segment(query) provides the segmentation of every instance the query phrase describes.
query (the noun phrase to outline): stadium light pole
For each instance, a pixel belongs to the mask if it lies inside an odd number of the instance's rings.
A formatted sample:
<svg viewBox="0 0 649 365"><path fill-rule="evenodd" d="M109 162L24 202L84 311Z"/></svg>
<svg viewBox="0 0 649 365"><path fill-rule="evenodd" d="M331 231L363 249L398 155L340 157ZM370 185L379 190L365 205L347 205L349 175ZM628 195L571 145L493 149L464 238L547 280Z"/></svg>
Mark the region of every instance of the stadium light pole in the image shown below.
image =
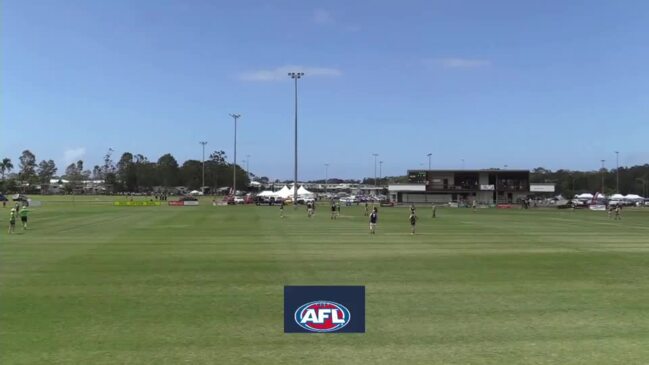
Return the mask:
<svg viewBox="0 0 649 365"><path fill-rule="evenodd" d="M382 179L382 165L384 161L379 161L379 179Z"/></svg>
<svg viewBox="0 0 649 365"><path fill-rule="evenodd" d="M297 209L297 200L298 160L298 80L305 74L302 72L291 72L287 75L294 80L295 100L295 110L294 133L294 188L293 201L294 209Z"/></svg>
<svg viewBox="0 0 649 365"><path fill-rule="evenodd" d="M647 196L646 188L647 180L646 178L636 178L636 181L642 183L642 196L646 198Z"/></svg>
<svg viewBox="0 0 649 365"><path fill-rule="evenodd" d="M428 159L428 170L431 170L431 161L432 153L428 153L427 155Z"/></svg>
<svg viewBox="0 0 649 365"><path fill-rule="evenodd" d="M602 166L601 169L601 194L604 194L604 186L605 174L604 176L605 168L605 161L603 158L601 161Z"/></svg>
<svg viewBox="0 0 649 365"><path fill-rule="evenodd" d="M251 155L249 154L247 154L246 157L246 176L249 177L249 163Z"/></svg>
<svg viewBox="0 0 649 365"><path fill-rule="evenodd" d="M202 146L202 179L201 192L204 193L205 181L205 145L209 142L205 141L201 141L199 142Z"/></svg>
<svg viewBox="0 0 649 365"><path fill-rule="evenodd" d="M375 188L377 185L377 161L378 153L374 153L372 154L374 157L374 178Z"/></svg>
<svg viewBox="0 0 649 365"><path fill-rule="evenodd" d="M324 164L325 168L325 193L327 193L328 174L328 171L329 163L326 163Z"/></svg>
<svg viewBox="0 0 649 365"><path fill-rule="evenodd" d="M235 196L236 194L236 154L237 148L236 150L237 144L237 120L242 116L239 114L232 113L229 115L233 118L234 122L234 146L233 167L233 182L232 195Z"/></svg>
<svg viewBox="0 0 649 365"><path fill-rule="evenodd" d="M616 191L619 195L620 192L619 183L619 151L614 151L616 155Z"/></svg>

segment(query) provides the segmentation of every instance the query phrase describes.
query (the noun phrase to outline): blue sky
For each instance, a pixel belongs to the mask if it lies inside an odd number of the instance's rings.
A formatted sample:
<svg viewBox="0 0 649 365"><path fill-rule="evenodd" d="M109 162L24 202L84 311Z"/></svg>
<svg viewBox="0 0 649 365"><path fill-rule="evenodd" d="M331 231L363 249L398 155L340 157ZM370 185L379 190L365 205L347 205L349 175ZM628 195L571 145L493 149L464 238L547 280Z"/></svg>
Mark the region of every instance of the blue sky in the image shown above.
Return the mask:
<svg viewBox="0 0 649 365"><path fill-rule="evenodd" d="M294 69L307 73L300 83L300 179L322 178L327 162L330 177L374 176L373 153L379 153L384 175L404 174L406 169L427 167L427 153L433 153L433 168L459 168L464 158L466 168L494 167L596 169L603 158L611 168L619 149L621 165L649 163L649 2L645 1L324 1L94 1L4 0L1 13L1 64L0 155L16 160L23 149L31 149L39 159L55 159L62 173L64 164L81 157L88 167L99 163L107 148L144 154L152 160L169 151L180 161L201 158L200 140L208 140L208 150L223 149L232 158L233 123L228 113L240 113L238 160L249 154L252 172L281 179L293 176L293 85L285 72Z"/></svg>

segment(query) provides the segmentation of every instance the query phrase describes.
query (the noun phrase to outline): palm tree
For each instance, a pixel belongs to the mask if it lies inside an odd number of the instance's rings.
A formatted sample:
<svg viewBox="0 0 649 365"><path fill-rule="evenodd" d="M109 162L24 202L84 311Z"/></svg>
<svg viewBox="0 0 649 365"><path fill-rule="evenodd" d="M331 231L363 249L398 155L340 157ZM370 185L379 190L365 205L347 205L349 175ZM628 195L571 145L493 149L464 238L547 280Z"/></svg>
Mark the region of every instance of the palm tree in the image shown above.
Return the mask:
<svg viewBox="0 0 649 365"><path fill-rule="evenodd" d="M5 173L7 173L11 171L14 167L10 159L8 158L4 158L0 163L0 172L2 176L2 179L4 182L5 178Z"/></svg>

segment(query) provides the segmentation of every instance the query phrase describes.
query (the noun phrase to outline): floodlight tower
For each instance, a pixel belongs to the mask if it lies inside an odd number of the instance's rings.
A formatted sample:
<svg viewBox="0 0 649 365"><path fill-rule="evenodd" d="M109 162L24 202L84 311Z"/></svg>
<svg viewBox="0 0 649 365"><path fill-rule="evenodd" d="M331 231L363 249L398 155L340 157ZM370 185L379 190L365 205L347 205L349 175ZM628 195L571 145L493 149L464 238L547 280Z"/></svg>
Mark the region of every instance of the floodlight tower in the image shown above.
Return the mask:
<svg viewBox="0 0 649 365"><path fill-rule="evenodd" d="M305 74L302 72L289 72L288 75L290 77L294 80L295 99L295 103L294 142L294 188L293 201L294 209L297 209L297 197L298 164L298 146L297 142L298 138L298 80Z"/></svg>
<svg viewBox="0 0 649 365"><path fill-rule="evenodd" d="M605 175L605 161L603 158L601 161L602 166L601 169L601 194L604 194Z"/></svg>
<svg viewBox="0 0 649 365"><path fill-rule="evenodd" d="M209 142L205 141L201 141L199 142L202 146L202 179L201 192L204 193L205 181L205 145Z"/></svg>
<svg viewBox="0 0 649 365"><path fill-rule="evenodd" d="M327 193L328 175L328 169L330 164L328 163L326 163L324 164L325 168L325 193Z"/></svg>
<svg viewBox="0 0 649 365"><path fill-rule="evenodd" d="M233 167L233 180L232 195L235 196L236 194L236 162L237 140L237 121L241 116L240 114L230 113L232 114L228 114L233 118L234 122L234 146Z"/></svg>
<svg viewBox="0 0 649 365"><path fill-rule="evenodd" d="M620 192L619 181L619 151L614 151L616 155L616 191L619 195Z"/></svg>
<svg viewBox="0 0 649 365"><path fill-rule="evenodd" d="M251 155L249 154L246 155L246 161L245 159L246 165L246 176L249 177L249 164Z"/></svg>
<svg viewBox="0 0 649 365"><path fill-rule="evenodd" d="M374 178L375 188L377 185L377 157L380 155L377 153L373 153L372 156L374 156Z"/></svg>

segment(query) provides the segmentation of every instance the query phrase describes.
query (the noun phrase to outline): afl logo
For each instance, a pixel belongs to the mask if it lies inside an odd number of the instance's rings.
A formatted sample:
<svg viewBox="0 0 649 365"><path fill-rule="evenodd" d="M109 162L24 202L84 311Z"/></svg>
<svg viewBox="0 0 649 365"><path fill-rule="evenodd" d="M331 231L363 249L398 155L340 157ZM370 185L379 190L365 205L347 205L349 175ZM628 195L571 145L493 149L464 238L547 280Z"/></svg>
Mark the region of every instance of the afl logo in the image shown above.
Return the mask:
<svg viewBox="0 0 649 365"><path fill-rule="evenodd" d="M333 332L341 329L347 325L351 318L349 310L341 304L329 301L313 301L305 304L299 307L295 312L294 318L296 323L301 327L309 331L316 332Z"/></svg>

